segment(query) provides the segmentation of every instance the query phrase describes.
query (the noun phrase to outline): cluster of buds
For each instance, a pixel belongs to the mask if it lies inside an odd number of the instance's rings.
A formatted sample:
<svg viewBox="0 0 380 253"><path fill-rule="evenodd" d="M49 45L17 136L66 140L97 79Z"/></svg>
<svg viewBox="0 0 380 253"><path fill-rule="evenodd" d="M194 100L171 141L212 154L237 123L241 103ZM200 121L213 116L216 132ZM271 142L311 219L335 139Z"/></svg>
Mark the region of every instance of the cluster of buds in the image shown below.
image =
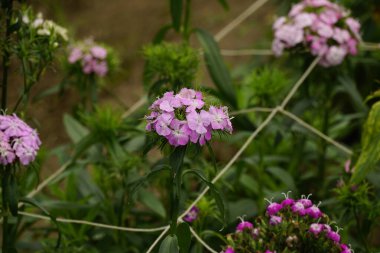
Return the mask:
<svg viewBox="0 0 380 253"><path fill-rule="evenodd" d="M227 107L207 105L204 100L202 93L193 89L183 88L177 95L172 92L166 92L162 97L157 99L149 108L151 112L146 118L147 122L146 130L152 132L156 133L167 140L169 144L175 147L180 146L184 146L191 142L197 144L202 145L211 140L213 131L232 133L232 127Z"/></svg>
<svg viewBox="0 0 380 253"><path fill-rule="evenodd" d="M68 34L67 29L57 24L53 21L44 19L42 13L38 13L35 17L33 13L30 9L25 9L22 14L22 23L28 27L29 32L35 31L35 33L37 36L53 38L53 40L57 40L55 43L56 46L58 46L58 41L60 40L64 41L68 41Z"/></svg>
<svg viewBox="0 0 380 253"><path fill-rule="evenodd" d="M272 45L272 50L276 56L280 56L284 49L290 49L302 45L310 50L310 53L314 56L321 56L320 65L327 67L338 65L342 63L346 55L357 55L360 25L358 21L349 16L349 12L340 6L327 0L305 0L293 6L287 17L281 17L277 19L273 26L275 34L275 38Z"/></svg>
<svg viewBox="0 0 380 253"><path fill-rule="evenodd" d="M0 164L7 165L19 162L23 165L27 165L31 163L35 158L38 150L41 144L41 142L37 134L37 132L20 119L15 115L0 115Z"/></svg>
<svg viewBox="0 0 380 253"><path fill-rule="evenodd" d="M103 46L95 43L91 40L87 40L77 44L71 47L68 59L68 61L71 65L75 65L80 67L83 73L87 75L94 74L100 77L104 77L109 71L109 53L107 49Z"/></svg>
<svg viewBox="0 0 380 253"><path fill-rule="evenodd" d="M237 225L235 233L228 235L229 244L223 252L226 253L246 253L250 252L261 253L270 253L291 252L295 251L302 252L312 252L351 253L352 251L347 245L342 243L339 233L339 228L335 231L330 227L328 216L321 211L309 198L304 196L300 199L296 200L288 197L285 193L285 199L280 202L270 202L266 209L266 213L264 217L258 217L253 223L243 220Z"/></svg>

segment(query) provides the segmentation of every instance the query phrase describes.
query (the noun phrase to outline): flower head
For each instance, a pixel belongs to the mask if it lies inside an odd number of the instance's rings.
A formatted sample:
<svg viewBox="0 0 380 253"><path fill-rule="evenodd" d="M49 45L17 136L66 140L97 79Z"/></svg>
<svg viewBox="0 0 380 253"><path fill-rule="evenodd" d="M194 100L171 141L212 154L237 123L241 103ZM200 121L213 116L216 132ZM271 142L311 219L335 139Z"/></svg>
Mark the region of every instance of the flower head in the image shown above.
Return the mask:
<svg viewBox="0 0 380 253"><path fill-rule="evenodd" d="M164 137L168 141L170 145L177 147L187 145L189 142L202 145L211 140L213 131L219 131L231 133L232 127L227 107L210 106L206 105L201 92L186 88L182 88L178 94L174 94L174 92L166 92L162 97L157 99L149 108L152 112L146 117L147 123L146 131L156 132L160 136Z"/></svg>
<svg viewBox="0 0 380 253"><path fill-rule="evenodd" d="M193 206L188 213L184 216L183 220L187 222L191 222L190 223L195 221L198 217L199 213L199 208L195 206Z"/></svg>
<svg viewBox="0 0 380 253"><path fill-rule="evenodd" d="M236 230L236 232L241 232L245 230L252 230L253 228L253 224L247 221L242 221L237 225Z"/></svg>
<svg viewBox="0 0 380 253"><path fill-rule="evenodd" d="M287 16L278 18L274 23L273 28L275 37L272 44L272 49L275 55L279 56L283 53L284 49L290 49L296 47L307 47L312 55L321 57L320 65L327 67L338 65L342 63L344 59L348 54L353 55L357 54L357 49L359 37L360 23L348 15L350 14L342 7L327 0L304 0L299 3L294 5Z"/></svg>
<svg viewBox="0 0 380 253"><path fill-rule="evenodd" d="M0 163L4 165L10 164L17 161L24 165L28 165L34 160L38 150L41 144L41 142L35 130L31 128L14 114L12 115L0 115Z"/></svg>
<svg viewBox="0 0 380 253"><path fill-rule="evenodd" d="M71 49L69 53L68 60L70 64L74 65L78 64L84 74L88 75L93 74L100 77L103 77L107 75L109 71L110 60L108 58L109 53L107 49L101 45L95 44L95 42L91 40L86 40L85 42L79 43L73 47Z"/></svg>

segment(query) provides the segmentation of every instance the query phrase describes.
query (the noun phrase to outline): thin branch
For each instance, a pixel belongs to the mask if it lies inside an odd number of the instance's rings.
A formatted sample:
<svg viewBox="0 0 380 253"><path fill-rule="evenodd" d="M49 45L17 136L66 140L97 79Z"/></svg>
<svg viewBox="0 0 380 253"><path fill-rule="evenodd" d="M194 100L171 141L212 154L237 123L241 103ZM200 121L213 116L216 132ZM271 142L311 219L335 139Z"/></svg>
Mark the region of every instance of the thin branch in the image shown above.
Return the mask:
<svg viewBox="0 0 380 253"><path fill-rule="evenodd" d="M147 102L147 98L144 96L142 97L128 109L129 110L125 112L122 116L122 118L126 118L130 116L132 114Z"/></svg>
<svg viewBox="0 0 380 253"><path fill-rule="evenodd" d="M318 130L302 120L295 115L290 112L287 111L280 108L279 111L279 112L297 122L298 124L312 132L325 140L338 148L344 152L349 155L352 155L353 153L354 152L341 144L337 142L328 136L324 134Z"/></svg>
<svg viewBox="0 0 380 253"><path fill-rule="evenodd" d="M223 38L234 29L239 25L247 18L255 12L267 2L269 0L258 0L255 2L247 9L237 17L230 23L222 29L215 35L215 39L216 41L220 41Z"/></svg>
<svg viewBox="0 0 380 253"><path fill-rule="evenodd" d="M160 241L165 234L167 233L170 228L170 226L167 226L165 230L160 234L149 248L147 252L145 253L151 253L155 247Z"/></svg>
<svg viewBox="0 0 380 253"><path fill-rule="evenodd" d="M142 228L138 228L122 227L104 224L100 223L90 222L82 220L69 219L63 218L57 218L56 220L57 222L75 224L87 225L91 226L104 228L123 231L132 232L148 233L152 232L156 232L164 230L169 226L158 227L156 228L146 228L148 229ZM34 218L45 220L51 220L51 218L43 215L19 211L18 213L21 215Z"/></svg>
<svg viewBox="0 0 380 253"><path fill-rule="evenodd" d="M247 113L256 112L267 112L269 113L273 111L274 110L273 108L259 107L256 107L252 108L244 109L240 110L231 112L228 114L232 116L234 115L247 114Z"/></svg>
<svg viewBox="0 0 380 253"><path fill-rule="evenodd" d="M198 241L199 242L210 252L213 253L218 253L218 252L212 249L207 243L203 241L201 237L196 233L192 227L190 227L190 230L192 234Z"/></svg>
<svg viewBox="0 0 380 253"><path fill-rule="evenodd" d="M320 56L315 59L303 74L296 83L283 101L280 106L281 108L285 108L285 107L289 101L293 96L298 89L304 81L309 75L316 66L317 64L320 60L322 56Z"/></svg>
<svg viewBox="0 0 380 253"><path fill-rule="evenodd" d="M273 54L272 50L266 49L243 49L233 50L221 49L221 54L224 56L245 56L260 55L269 56L273 55Z"/></svg>

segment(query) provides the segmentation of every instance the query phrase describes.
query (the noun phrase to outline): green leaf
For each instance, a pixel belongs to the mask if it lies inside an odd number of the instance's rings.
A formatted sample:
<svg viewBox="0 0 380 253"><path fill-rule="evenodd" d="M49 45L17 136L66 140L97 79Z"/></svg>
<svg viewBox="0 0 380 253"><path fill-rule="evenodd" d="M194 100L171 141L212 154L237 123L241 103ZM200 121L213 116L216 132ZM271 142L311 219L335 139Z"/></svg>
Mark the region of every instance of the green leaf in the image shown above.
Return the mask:
<svg viewBox="0 0 380 253"><path fill-rule="evenodd" d="M94 134L90 133L79 141L75 146L74 153L72 159L74 161L79 158L82 154L84 152L90 147L96 143L98 142L98 140Z"/></svg>
<svg viewBox="0 0 380 253"><path fill-rule="evenodd" d="M182 9L182 0L170 0L170 11L172 19L172 24L174 28L177 32L179 32L181 27Z"/></svg>
<svg viewBox="0 0 380 253"><path fill-rule="evenodd" d="M380 160L380 102L376 102L372 107L370 111L366 122L365 123L362 135L362 151L354 167L354 172L351 180L353 183L357 183L364 179L368 174L370 172L376 168L376 166Z"/></svg>
<svg viewBox="0 0 380 253"><path fill-rule="evenodd" d="M18 206L19 194L18 190L17 181L14 175L11 175L10 178L9 183L8 194L8 198L9 208L13 216L17 216L18 214Z"/></svg>
<svg viewBox="0 0 380 253"><path fill-rule="evenodd" d="M20 202L31 205L37 208L43 212L46 216L50 217L51 221L56 225L58 232L58 236L56 245L55 249L57 249L60 247L61 239L61 233L59 225L56 219L56 217L52 216L48 211L34 200L35 199L30 198L22 197L24 198L20 198Z"/></svg>
<svg viewBox="0 0 380 253"><path fill-rule="evenodd" d="M178 242L176 235L168 235L162 242L160 246L159 253L179 253L179 249Z"/></svg>
<svg viewBox="0 0 380 253"><path fill-rule="evenodd" d="M89 133L89 130L85 127L73 117L67 114L65 114L63 119L67 134L68 134L73 143L77 143Z"/></svg>
<svg viewBox="0 0 380 253"><path fill-rule="evenodd" d="M218 2L222 5L225 10L229 10L229 6L226 0L218 0Z"/></svg>
<svg viewBox="0 0 380 253"><path fill-rule="evenodd" d="M255 194L259 194L259 185L256 180L251 177L250 175L246 174L242 174L239 179L239 183L245 188L249 190L253 193Z"/></svg>
<svg viewBox="0 0 380 253"><path fill-rule="evenodd" d="M277 167L268 167L267 170L268 171L276 178L282 182L287 186L288 190L295 190L296 188L296 186L293 178L289 172L281 168Z"/></svg>
<svg viewBox="0 0 380 253"><path fill-rule="evenodd" d="M197 29L196 31L198 39L200 42L204 51L204 57L206 62L207 68L213 81L219 90L223 98L227 100L232 106L236 107L237 105L235 90L232 83L232 79L230 73L225 64L220 54L220 50L217 44L214 39L210 34L203 30Z"/></svg>
<svg viewBox="0 0 380 253"><path fill-rule="evenodd" d="M188 223L183 222L178 225L177 230L178 242L180 250L181 253L185 253L189 252L189 250L191 242L191 232Z"/></svg>
<svg viewBox="0 0 380 253"><path fill-rule="evenodd" d="M160 200L154 194L150 192L145 190L141 190L139 193L139 197L140 201L150 209L156 213L163 218L166 218L166 212L164 207Z"/></svg>
<svg viewBox="0 0 380 253"><path fill-rule="evenodd" d="M222 220L225 221L226 217L225 212L224 202L223 201L222 196L218 190L214 185L213 183L207 180L203 174L203 171L193 169L189 169L189 170L184 171L183 176L185 176L187 174L193 174L199 178L201 180L209 187L213 197L214 198L221 215Z"/></svg>
<svg viewBox="0 0 380 253"><path fill-rule="evenodd" d="M157 44L161 43L164 39L168 31L173 28L173 25L171 24L167 24L169 25L166 25L162 27L161 28L156 34L153 39L153 44Z"/></svg>

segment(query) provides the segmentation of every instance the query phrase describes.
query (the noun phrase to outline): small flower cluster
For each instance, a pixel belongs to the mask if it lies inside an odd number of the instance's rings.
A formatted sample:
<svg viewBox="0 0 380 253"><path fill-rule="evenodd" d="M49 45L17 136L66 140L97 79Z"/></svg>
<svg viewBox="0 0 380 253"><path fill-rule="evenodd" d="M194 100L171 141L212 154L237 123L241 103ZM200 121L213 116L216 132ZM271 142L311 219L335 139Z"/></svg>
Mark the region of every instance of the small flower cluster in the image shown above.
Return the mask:
<svg viewBox="0 0 380 253"><path fill-rule="evenodd" d="M104 77L108 73L109 69L109 65L107 60L108 52L106 48L100 45L95 44L92 40L87 40L83 43L81 43L71 48L70 53L67 61L71 64L80 64L81 69L83 73L89 75L94 74L100 77Z"/></svg>
<svg viewBox="0 0 380 253"><path fill-rule="evenodd" d="M255 224L243 220L237 225L235 233L228 236L229 246L225 249L224 253L235 253L256 252L263 253L288 252L294 250L305 249L312 253L321 252L344 253L350 253L353 251L345 244L341 243L341 239L339 233L339 228L334 232L328 222L328 216L321 211L310 199L303 197L297 200L291 199L285 193L285 199L280 202L270 202L266 210L266 216L257 218Z"/></svg>
<svg viewBox="0 0 380 253"><path fill-rule="evenodd" d="M188 213L184 216L183 220L190 223L194 222L198 217L200 211L198 207L194 206L193 206Z"/></svg>
<svg viewBox="0 0 380 253"><path fill-rule="evenodd" d="M221 131L231 133L232 127L230 119L228 115L228 107L207 106L204 100L201 92L186 88L182 88L178 94L174 94L174 92L166 92L163 97L156 100L150 107L151 113L146 118L147 122L146 130L155 132L160 136L164 137L172 146L182 146L186 145L190 142L202 145L211 140L213 131Z"/></svg>
<svg viewBox="0 0 380 253"><path fill-rule="evenodd" d="M310 53L315 56L322 56L321 60L319 64L325 67L335 66L341 64L346 55L356 55L357 51L360 26L358 21L349 16L349 12L342 8L342 7L327 0L305 0L293 6L287 17L281 17L277 19L273 26L275 34L275 38L272 45L272 50L276 56L280 56L284 49L289 49L299 45L303 45L310 50Z"/></svg>
<svg viewBox="0 0 380 253"><path fill-rule="evenodd" d="M7 165L19 160L22 165L27 165L33 161L41 144L41 142L37 134L37 132L20 119L14 114L12 115L0 115L0 164Z"/></svg>
<svg viewBox="0 0 380 253"><path fill-rule="evenodd" d="M61 26L50 20L47 20L43 19L43 17L42 13L38 13L36 17L33 16L32 12L28 9L26 10L25 10L22 16L22 22L30 27L31 30L35 30L37 35L58 38L64 41L68 41L67 29Z"/></svg>

